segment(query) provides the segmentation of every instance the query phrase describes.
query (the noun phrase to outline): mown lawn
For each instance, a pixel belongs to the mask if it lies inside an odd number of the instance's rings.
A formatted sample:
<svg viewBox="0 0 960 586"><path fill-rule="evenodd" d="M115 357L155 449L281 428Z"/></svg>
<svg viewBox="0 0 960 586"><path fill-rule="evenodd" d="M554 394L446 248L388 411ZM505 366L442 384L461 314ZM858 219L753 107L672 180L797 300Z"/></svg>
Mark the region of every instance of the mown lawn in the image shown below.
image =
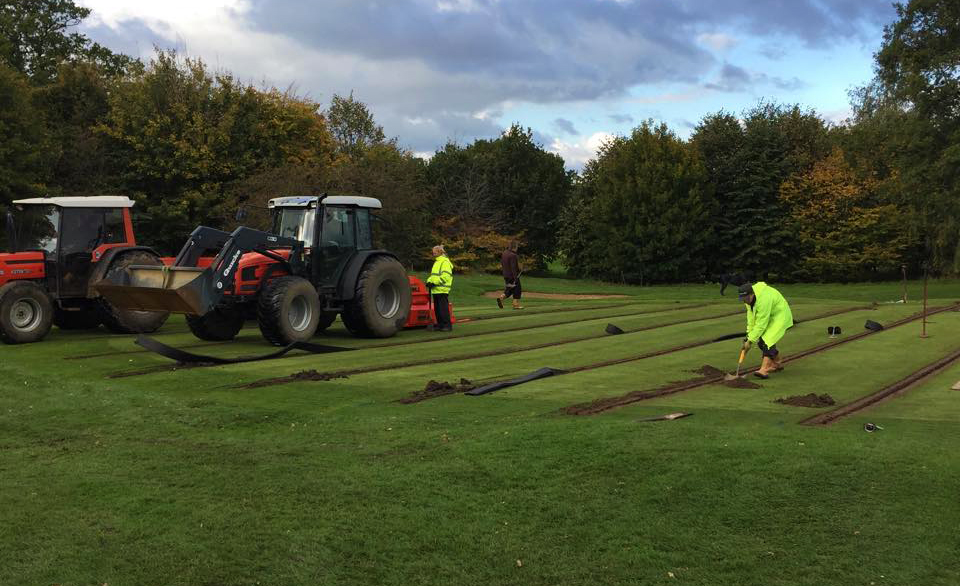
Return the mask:
<svg viewBox="0 0 960 586"><path fill-rule="evenodd" d="M480 294L503 284L496 276L458 277L454 299L460 323L451 334L408 331L391 340L354 340L337 325L319 341L356 350L219 367L172 369L169 360L144 352L128 336L56 331L42 344L0 348L0 584L64 585L385 584L501 585L690 584L705 585L960 584L960 457L960 391L948 390L960 377L956 364L899 396L824 428L798 424L821 410L773 403L778 396L828 392L840 405L884 387L960 347L960 312L931 316L924 341L917 321L788 362L786 370L752 390L710 385L589 416L561 415L563 407L696 377L690 371L707 364L732 371L740 347L737 339L654 356L650 354L742 330L744 321L733 293L720 298L716 286L634 287L561 279L524 279L526 291L625 294L627 299L567 301L530 299L525 311L499 310ZM920 283L910 283L908 304L886 303L900 298L900 283L782 286L800 320L781 345L786 356L829 342L826 326L842 326L841 340L862 332L866 318L888 325L919 310ZM569 370L615 359L624 363L557 376L480 397L450 395L408 405L397 402L432 381L493 381L547 366ZM154 337L170 344L221 357L268 352L252 323L231 345L200 344L177 317ZM327 372L365 368L364 373L325 382L300 381L248 389L240 385L311 369ZM932 307L960 301L960 282L931 283ZM694 413L677 421L639 422L676 410ZM624 329L622 336L603 335L608 322ZM867 421L884 428L871 434L862 430Z"/></svg>

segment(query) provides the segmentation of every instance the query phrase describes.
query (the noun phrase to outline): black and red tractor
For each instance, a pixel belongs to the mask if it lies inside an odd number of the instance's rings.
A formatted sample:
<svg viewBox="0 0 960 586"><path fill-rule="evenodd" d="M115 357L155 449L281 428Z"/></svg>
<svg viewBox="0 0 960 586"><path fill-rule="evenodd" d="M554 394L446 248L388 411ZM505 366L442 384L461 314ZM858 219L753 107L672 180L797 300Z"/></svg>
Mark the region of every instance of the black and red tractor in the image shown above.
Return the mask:
<svg viewBox="0 0 960 586"><path fill-rule="evenodd" d="M0 253L0 340L12 344L38 341L45 337L53 324L63 329L88 329L103 325L115 333L142 333L156 331L168 317L168 312L139 311L117 308L101 297L94 287L95 282L122 272L130 265L163 265L159 255L149 248L137 245L130 216L134 202L126 196L34 198L14 201L5 218L9 252Z"/></svg>
<svg viewBox="0 0 960 586"><path fill-rule="evenodd" d="M263 336L275 346L306 341L330 326L339 316L350 333L366 337L390 337L402 328L434 322L423 282L408 276L395 254L374 247L373 212L381 208L379 200L369 197L325 195L274 198L268 202L273 224L271 233L241 226L230 233L202 226L195 229L171 266L131 266L96 285L99 292L115 306L135 310L156 310L185 314L190 329L201 340L222 341L234 339L248 318L256 318ZM215 250L215 258L204 256Z"/></svg>

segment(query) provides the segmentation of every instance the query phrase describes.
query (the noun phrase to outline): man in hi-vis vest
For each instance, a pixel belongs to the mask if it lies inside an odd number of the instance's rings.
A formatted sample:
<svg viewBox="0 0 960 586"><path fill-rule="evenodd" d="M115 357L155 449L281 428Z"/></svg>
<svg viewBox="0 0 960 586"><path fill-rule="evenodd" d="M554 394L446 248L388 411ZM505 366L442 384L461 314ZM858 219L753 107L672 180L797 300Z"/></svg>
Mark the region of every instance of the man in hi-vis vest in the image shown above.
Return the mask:
<svg viewBox="0 0 960 586"><path fill-rule="evenodd" d="M452 326L448 298L453 282L453 264L446 255L443 245L433 246L432 255L436 258L425 286L430 290L437 319L437 331L452 331Z"/></svg>

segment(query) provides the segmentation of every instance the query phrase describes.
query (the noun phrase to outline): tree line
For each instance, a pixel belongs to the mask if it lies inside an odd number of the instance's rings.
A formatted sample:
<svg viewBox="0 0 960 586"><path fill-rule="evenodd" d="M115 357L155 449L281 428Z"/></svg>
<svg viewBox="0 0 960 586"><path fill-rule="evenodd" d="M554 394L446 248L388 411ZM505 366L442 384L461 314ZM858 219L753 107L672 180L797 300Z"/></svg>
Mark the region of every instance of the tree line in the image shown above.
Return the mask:
<svg viewBox="0 0 960 586"><path fill-rule="evenodd" d="M369 108L351 94L334 96L325 105L290 92L244 84L228 72L213 71L202 61L158 49L148 63L109 51L73 30L91 12L69 0L32 0L0 5L0 205L31 196L122 194L137 200L138 238L168 253L176 250L197 224L230 229L239 222L267 229L266 200L280 195L346 193L376 197L384 203L378 227L381 242L409 264L421 264L431 243L444 242L457 267L496 270L500 252L511 239L521 241L525 267L540 268L558 258L577 276L640 284L701 281L719 273L748 272L777 280L846 281L897 277L904 266L914 275L927 268L935 274L960 273L960 41L960 5L944 0L915 0L897 7L898 19L887 28L875 61L875 78L851 94L853 117L841 124L830 124L816 112L798 105L762 103L740 114L722 111L703 116L687 140L652 120L606 142L580 173L566 170L562 158L536 143L530 130L516 123L496 138L447 144L425 161L385 135Z"/></svg>

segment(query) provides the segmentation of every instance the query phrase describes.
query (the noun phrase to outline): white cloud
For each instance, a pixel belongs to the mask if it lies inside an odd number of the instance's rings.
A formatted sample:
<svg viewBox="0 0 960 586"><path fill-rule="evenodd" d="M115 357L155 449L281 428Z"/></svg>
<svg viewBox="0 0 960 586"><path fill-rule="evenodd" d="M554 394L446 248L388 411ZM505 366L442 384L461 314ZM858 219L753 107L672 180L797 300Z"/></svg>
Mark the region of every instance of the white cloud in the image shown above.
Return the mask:
<svg viewBox="0 0 960 586"><path fill-rule="evenodd" d="M697 36L697 41L701 44L720 52L726 51L736 46L739 42L736 38L724 33L703 33Z"/></svg>
<svg viewBox="0 0 960 586"><path fill-rule="evenodd" d="M219 22L223 23L224 19L235 20L237 16L250 10L250 0L164 0L160 2L131 2L127 0L79 0L79 4L93 10L90 19L93 24L102 23L114 28L120 25L124 20L139 19L155 24L162 23L173 28L195 29Z"/></svg>
<svg viewBox="0 0 960 586"><path fill-rule="evenodd" d="M559 139L555 139L548 150L561 156L565 161L568 167L578 169L582 168L590 159L595 158L600 147L606 142L614 138L614 135L608 132L595 132L583 141L567 142Z"/></svg>

